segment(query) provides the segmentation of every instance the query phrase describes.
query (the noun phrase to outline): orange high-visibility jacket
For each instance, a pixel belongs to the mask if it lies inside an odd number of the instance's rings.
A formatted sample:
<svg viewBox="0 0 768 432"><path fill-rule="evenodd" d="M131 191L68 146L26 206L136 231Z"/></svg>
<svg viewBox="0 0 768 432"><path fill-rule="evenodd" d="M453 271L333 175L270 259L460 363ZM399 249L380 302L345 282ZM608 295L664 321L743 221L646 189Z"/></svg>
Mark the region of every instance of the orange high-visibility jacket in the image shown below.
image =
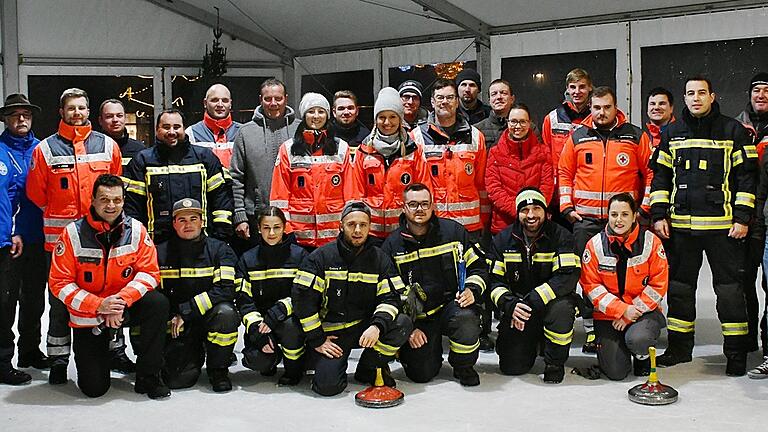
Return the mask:
<svg viewBox="0 0 768 432"><path fill-rule="evenodd" d="M639 128L627 122L624 114L619 110L617 117L617 125L609 132L606 142L594 128L591 115L586 118L567 140L559 162L559 182L560 210L564 215L573 208L583 217L607 219L609 198L621 192L630 193L646 213L649 211L652 172L649 166L649 161L652 151L650 136Z"/></svg>
<svg viewBox="0 0 768 432"><path fill-rule="evenodd" d="M607 228L588 242L582 257L582 267L580 283L584 292L594 305L594 320L615 320L621 318L629 305L634 305L643 313L658 309L668 289L668 263L662 241L650 231L641 230L637 223L625 241L615 235L611 235ZM619 287L618 270L625 262L626 268L623 287ZM620 260L617 250L626 258Z"/></svg>
<svg viewBox="0 0 768 432"><path fill-rule="evenodd" d="M97 310L104 298L117 294L124 300L129 307L147 292L157 287L160 278L156 249L145 228L138 220L125 216L116 227L110 229L106 222L95 220L90 213L85 217L68 225L57 241L52 256L52 261L49 279L49 290L66 305L70 313L70 327L92 327L100 325L104 320ZM112 235L119 235L119 239L107 251L97 238L108 233Z"/></svg>
<svg viewBox="0 0 768 432"><path fill-rule="evenodd" d="M401 151L389 157L384 157L381 153L377 152L369 142L365 142L358 147L353 164L355 198L361 199L371 207L371 223L370 234L382 238L399 227L399 217L402 212L403 202L403 191L409 184L422 183L429 187L431 183L426 162L421 149L409 138L407 143L402 147Z"/></svg>
<svg viewBox="0 0 768 432"><path fill-rule="evenodd" d="M281 209L284 213L289 223L287 231L294 233L299 244L304 246L319 247L333 240L338 236L341 213L346 201L354 198L352 170L347 142L336 138L338 149L336 154L324 155L321 149L310 155L292 155L293 138L281 145L273 172L270 200L271 204Z"/></svg>
<svg viewBox="0 0 768 432"><path fill-rule="evenodd" d="M27 195L32 202L43 210L45 242L46 251L52 251L56 240L68 224L88 214L91 202L93 184L99 175L107 173L121 175L121 154L118 144L111 138L103 134L92 130L90 124L83 126L69 126L62 121L59 125L58 133L46 138L34 149L26 186Z"/></svg>
<svg viewBox="0 0 768 432"><path fill-rule="evenodd" d="M552 198L553 203L558 203L558 178L557 174L560 156L566 141L574 130L580 125L589 112L578 113L573 102L566 100L544 118L541 133L541 140L550 150L554 179L555 189Z"/></svg>
<svg viewBox="0 0 768 432"><path fill-rule="evenodd" d="M429 172L437 216L454 220L460 223L470 232L478 231L489 225L491 208L485 186L485 175L487 155L484 135L475 126L470 126L462 116L457 117L457 126L452 136L448 136L435 125L431 114L429 120L411 131L412 138L422 148Z"/></svg>

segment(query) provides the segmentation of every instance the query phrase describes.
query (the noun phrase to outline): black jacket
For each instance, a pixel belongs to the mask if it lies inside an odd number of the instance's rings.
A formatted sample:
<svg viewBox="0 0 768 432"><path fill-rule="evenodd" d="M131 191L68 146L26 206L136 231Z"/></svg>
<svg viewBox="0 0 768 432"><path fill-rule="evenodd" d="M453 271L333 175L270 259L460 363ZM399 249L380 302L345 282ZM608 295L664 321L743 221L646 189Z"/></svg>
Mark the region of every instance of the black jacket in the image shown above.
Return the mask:
<svg viewBox="0 0 768 432"><path fill-rule="evenodd" d="M160 290L169 298L171 314L180 314L185 321L202 317L209 310L218 303L233 301L234 295L236 255L226 243L202 234L197 240L183 240L174 235L170 240L157 245L161 279Z"/></svg>
<svg viewBox="0 0 768 432"><path fill-rule="evenodd" d="M325 333L345 329L361 323L368 325L377 325L383 334L388 331L400 310L400 292L404 290L404 285L391 260L381 249L372 245L370 237L359 251L350 248L344 241L341 233L336 240L313 251L303 262L294 281L291 296L294 312L299 319L307 337L306 344L311 348L316 348L325 342Z"/></svg>
<svg viewBox="0 0 768 432"><path fill-rule="evenodd" d="M759 114L755 112L750 103L748 103L746 110L741 112L735 119L740 122L748 129L755 145L758 155L762 154L762 158L759 162L759 181L756 192L756 222L750 230L753 237L763 240L765 233L765 225L768 221L765 217L766 203L766 199L768 196L768 172L765 165L766 159L766 154L765 149L768 144L768 113Z"/></svg>
<svg viewBox="0 0 768 432"><path fill-rule="evenodd" d="M700 118L693 117L686 107L680 119L670 124L662 134L661 141L653 157L654 176L651 189L651 214L654 221L670 217L672 228L704 233L720 230L729 230L734 221L747 225L755 212L756 169L757 152L745 128L737 120L720 114L718 102L714 102L710 113Z"/></svg>
<svg viewBox="0 0 768 432"><path fill-rule="evenodd" d="M574 291L580 275L580 261L575 251L574 238L570 232L561 226L551 221L545 221L539 235L527 245L521 224L516 222L505 229L493 238L492 246L489 256L491 263L491 300L506 319L510 319L516 303L524 302L535 311L541 311L547 303L557 298L571 295Z"/></svg>
<svg viewBox="0 0 768 432"><path fill-rule="evenodd" d="M140 151L126 167L123 174L127 182L125 202L125 213L143 222L156 243L170 239L173 232L172 223L172 208L175 202L184 198L192 198L201 202L204 212L204 225L211 236L224 240L228 239L232 232L232 214L234 206L231 184L219 160L210 149L192 145L186 140L172 148L163 143L157 142L153 147Z"/></svg>
<svg viewBox="0 0 768 432"><path fill-rule="evenodd" d="M115 140L118 144L121 152L122 160L122 165L124 169L136 154L145 149L145 146L143 142L130 138L126 131L123 136Z"/></svg>
<svg viewBox="0 0 768 432"><path fill-rule="evenodd" d="M302 247L296 244L294 234L288 234L278 244L271 246L263 242L243 254L237 263L235 280L236 292L236 303L247 333L252 324L265 320L271 328L277 323L282 322L293 314L293 309L290 296L294 279L301 263L308 254Z"/></svg>
<svg viewBox="0 0 768 432"><path fill-rule="evenodd" d="M477 303L481 303L486 286L486 281L488 276L485 255L478 245L471 243L466 229L460 224L452 220L433 216L429 222L430 226L425 238L418 239L408 231L405 216L401 215L399 228L391 233L383 243L382 250L393 258L403 281L408 284L418 282L428 297L423 308L427 316L434 314L449 302L454 301L458 288L458 258L460 249L466 265L465 287L471 290Z"/></svg>

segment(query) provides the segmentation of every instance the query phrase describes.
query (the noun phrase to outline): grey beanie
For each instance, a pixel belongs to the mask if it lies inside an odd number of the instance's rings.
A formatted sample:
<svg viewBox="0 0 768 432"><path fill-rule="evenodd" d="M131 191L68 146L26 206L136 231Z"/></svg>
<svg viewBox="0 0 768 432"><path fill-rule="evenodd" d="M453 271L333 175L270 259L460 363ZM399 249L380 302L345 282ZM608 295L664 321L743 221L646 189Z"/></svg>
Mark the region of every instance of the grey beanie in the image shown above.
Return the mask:
<svg viewBox="0 0 768 432"><path fill-rule="evenodd" d="M382 111L393 111L399 116L402 122L404 115L404 110L400 96L397 90L391 87L385 87L380 90L374 105L374 121Z"/></svg>
<svg viewBox="0 0 768 432"><path fill-rule="evenodd" d="M343 208L341 216L342 221L349 213L355 212L362 212L368 215L369 219L371 215L371 209L367 204L362 201L348 201Z"/></svg>
<svg viewBox="0 0 768 432"><path fill-rule="evenodd" d="M308 92L303 96L299 105L299 117L303 120L305 115L308 110L315 107L319 107L325 110L329 117L330 115L330 105L327 99L323 95L316 93L312 92Z"/></svg>

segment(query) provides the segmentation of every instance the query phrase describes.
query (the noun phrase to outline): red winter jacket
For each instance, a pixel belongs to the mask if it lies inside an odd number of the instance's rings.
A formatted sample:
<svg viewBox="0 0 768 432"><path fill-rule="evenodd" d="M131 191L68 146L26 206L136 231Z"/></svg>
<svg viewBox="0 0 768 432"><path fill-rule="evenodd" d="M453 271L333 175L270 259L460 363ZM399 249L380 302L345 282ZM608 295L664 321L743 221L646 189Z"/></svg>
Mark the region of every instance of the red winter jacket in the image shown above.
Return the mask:
<svg viewBox="0 0 768 432"><path fill-rule="evenodd" d="M492 212L491 233L496 234L514 222L517 216L515 201L518 192L525 187L530 186L539 187L548 203L552 196L554 188L554 177L549 148L538 140L537 135L531 132L524 141L517 141L513 139L506 132L501 135L497 144L490 149L486 171L486 187L492 206Z"/></svg>

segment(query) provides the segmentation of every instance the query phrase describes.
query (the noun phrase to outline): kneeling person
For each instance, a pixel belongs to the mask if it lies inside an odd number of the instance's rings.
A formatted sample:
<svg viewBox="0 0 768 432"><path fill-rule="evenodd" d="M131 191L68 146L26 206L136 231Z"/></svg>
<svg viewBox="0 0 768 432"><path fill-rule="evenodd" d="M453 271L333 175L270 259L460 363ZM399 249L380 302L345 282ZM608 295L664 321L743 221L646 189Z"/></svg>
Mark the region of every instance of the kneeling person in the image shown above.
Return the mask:
<svg viewBox="0 0 768 432"><path fill-rule="evenodd" d="M304 260L294 281L292 292L292 303L306 336L306 345L317 353L312 388L317 393L324 396L340 394L347 386L346 370L351 349L364 347L354 378L369 385L374 383L377 368L381 368L385 385L392 386L396 385L389 372L388 364L413 331L411 321L400 313L400 292L405 287L391 260L381 249L372 245L372 240L368 235L370 227L370 208L362 202L353 201L346 204L342 212L340 234L336 240L317 249Z"/></svg>
<svg viewBox="0 0 768 432"><path fill-rule="evenodd" d="M174 233L169 240L158 245L158 261L160 266L161 290L170 300L170 329L165 350L165 367L163 373L171 389L191 387L198 381L202 366L206 362L209 380L215 392L225 392L232 389L228 369L238 333L239 318L233 304L236 255L225 242L207 236L202 232L203 216L202 205L195 199L185 198L176 202L173 207L173 223Z"/></svg>
<svg viewBox="0 0 768 432"><path fill-rule="evenodd" d="M168 310L168 300L154 289L158 286L159 273L156 248L141 222L123 214L124 191L121 177L103 173L94 182L90 211L85 217L67 225L56 243L53 251L49 282L50 291L66 305L69 312L69 326L73 328L73 346L79 386L82 392L89 397L98 397L106 393L110 386L110 369L112 357L109 347L114 331L124 325L140 328L140 335L136 346L137 358L135 392L148 394L152 399L170 396L170 391L160 376L163 359L165 320Z"/></svg>
<svg viewBox="0 0 768 432"><path fill-rule="evenodd" d="M478 245L472 244L465 228L456 221L434 216L434 204L431 193L425 185L417 183L406 187L403 196L403 213L400 217L400 227L387 238L381 248L393 258L401 277L409 282L407 297L409 306L418 302L417 311L409 308L415 327L409 338L408 343L401 348L399 357L407 376L415 382L428 382L438 374L442 364L442 335L448 335L450 342L449 362L454 369L454 376L465 386L475 386L480 384L479 376L473 368L478 359L479 338L481 330L479 309L475 305L477 300L481 300L486 285L487 267L484 255ZM466 285L460 287L458 279L460 260L466 265Z"/></svg>
<svg viewBox="0 0 768 432"><path fill-rule="evenodd" d="M259 371L262 375L270 376L276 373L276 368L283 357L285 372L278 381L278 385L294 385L300 383L304 370L304 335L298 320L293 313L291 298L292 284L301 263L308 254L296 241L294 234L285 234L286 217L278 207L268 206L259 213L257 221L261 237L260 243L243 254L236 266L236 302L246 331L243 364L247 368Z"/></svg>
<svg viewBox="0 0 768 432"><path fill-rule="evenodd" d="M564 377L564 365L568 357L573 335L576 300L574 292L580 271L579 259L574 252L575 246L572 234L561 226L547 219L545 197L538 189L530 187L521 190L516 197L518 220L494 237L491 252L491 299L502 315L498 327L499 332L496 347L502 373L509 375L519 375L527 373L533 366L539 350L540 342L544 339L545 383L561 383Z"/></svg>
<svg viewBox="0 0 768 432"><path fill-rule="evenodd" d="M635 376L644 376L650 373L650 360L648 356L648 347L656 345L661 329L665 327L665 319L660 309L660 304L668 289L668 262L660 239L651 232L640 228L637 222L637 205L631 195L624 193L612 196L609 202L608 223L605 229L589 241L583 256L583 269L580 281L584 291L595 307L594 313L598 360L602 371L610 380L623 380L633 368Z"/></svg>

